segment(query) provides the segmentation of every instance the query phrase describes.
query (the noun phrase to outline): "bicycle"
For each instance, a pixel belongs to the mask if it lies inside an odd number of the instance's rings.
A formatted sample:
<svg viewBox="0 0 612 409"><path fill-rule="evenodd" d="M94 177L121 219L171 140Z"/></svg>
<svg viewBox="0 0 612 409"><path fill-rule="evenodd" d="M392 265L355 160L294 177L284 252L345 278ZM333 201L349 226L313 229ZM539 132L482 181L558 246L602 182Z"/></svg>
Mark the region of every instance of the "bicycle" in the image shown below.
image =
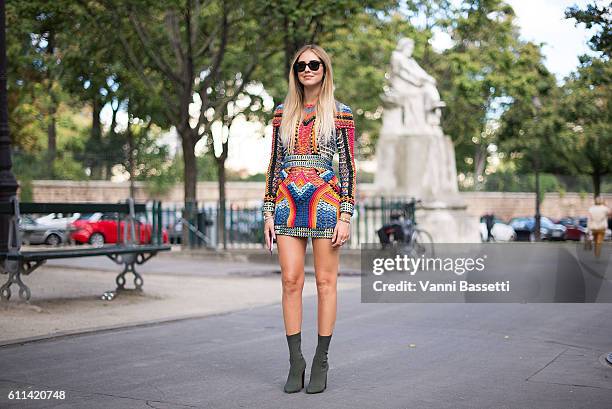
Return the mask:
<svg viewBox="0 0 612 409"><path fill-rule="evenodd" d="M414 213L417 204L421 203L421 200L413 200L409 202L402 204L400 211L392 212L390 216L391 222L382 226L377 232L383 249L394 248L398 253L407 255L413 258L424 256L431 257L435 257L435 252L434 243L431 234L425 230L418 227Z"/></svg>

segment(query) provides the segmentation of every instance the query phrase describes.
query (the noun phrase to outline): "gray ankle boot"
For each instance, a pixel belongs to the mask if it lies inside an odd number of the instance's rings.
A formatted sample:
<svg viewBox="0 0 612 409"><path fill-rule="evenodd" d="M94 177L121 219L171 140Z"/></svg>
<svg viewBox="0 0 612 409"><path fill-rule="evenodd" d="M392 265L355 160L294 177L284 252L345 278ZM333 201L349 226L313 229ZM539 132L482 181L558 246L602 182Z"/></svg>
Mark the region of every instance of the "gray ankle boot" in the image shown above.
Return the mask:
<svg viewBox="0 0 612 409"><path fill-rule="evenodd" d="M310 380L306 390L307 393L316 393L323 392L326 388L327 382L328 360L327 356L328 354L328 350L332 334L325 336L318 335L318 343L311 367Z"/></svg>
<svg viewBox="0 0 612 409"><path fill-rule="evenodd" d="M304 386L304 382L306 363L301 351L301 332L290 335L286 335L290 354L290 368L286 383L283 390L287 393L299 392Z"/></svg>

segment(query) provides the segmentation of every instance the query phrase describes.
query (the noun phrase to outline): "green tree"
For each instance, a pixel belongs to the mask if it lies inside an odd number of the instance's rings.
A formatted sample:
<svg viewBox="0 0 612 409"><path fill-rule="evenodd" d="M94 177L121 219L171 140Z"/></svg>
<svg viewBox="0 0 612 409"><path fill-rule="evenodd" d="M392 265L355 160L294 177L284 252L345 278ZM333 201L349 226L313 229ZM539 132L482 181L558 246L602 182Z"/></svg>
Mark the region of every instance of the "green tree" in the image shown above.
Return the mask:
<svg viewBox="0 0 612 409"><path fill-rule="evenodd" d="M560 136L564 148L559 152L561 157L575 174L588 174L592 179L594 194L600 194L603 178L612 172L612 108L610 101L612 94L612 69L610 58L612 47L612 9L610 5L600 6L595 2L581 9L577 6L569 7L565 13L567 19L575 19L576 25L583 24L588 28L596 31L589 41L591 50L602 53L600 57L584 55L580 56L580 67L565 79L561 112L567 122L564 131Z"/></svg>
<svg viewBox="0 0 612 409"><path fill-rule="evenodd" d="M450 34L454 45L442 53L437 65L433 67L435 75L439 80L441 96L448 106L443 112L442 123L444 131L453 138L456 152L458 171L474 175L475 182L480 184L485 180L483 175L489 154L487 149L494 140L493 132L489 132L491 121L498 113L503 101L513 101L513 98L525 93L525 84L523 63L533 57L539 59L528 64L537 63L542 57L533 52L535 46L526 46L520 42L513 9L502 0L471 0L463 2L450 22Z"/></svg>
<svg viewBox="0 0 612 409"><path fill-rule="evenodd" d="M501 124L495 136L502 149L509 152L509 156L517 163L519 172L526 173L532 173L534 177L534 189L536 194L535 215L535 230L536 240L540 240L540 207L546 183L543 184L541 176L543 172L556 165L551 147L560 130L562 122L558 114L558 106L559 90L556 84L556 79L543 65L539 47L527 42L519 56L517 63L519 69L514 74L520 73L520 78L516 78L517 82L513 83L513 98L510 106L503 114L500 120ZM551 178L545 178L544 182L549 182Z"/></svg>
<svg viewBox="0 0 612 409"><path fill-rule="evenodd" d="M584 24L587 29L595 28L595 32L589 41L589 45L593 50L600 51L609 58L612 51L612 4L602 5L598 5L595 1L591 4L588 4L584 10L575 5L570 7L564 12L567 19L575 19L576 25L580 24Z"/></svg>
<svg viewBox="0 0 612 409"><path fill-rule="evenodd" d="M46 158L49 162L48 171L48 176L53 178L54 164L57 154L57 114L60 104L67 100L66 95L60 84L64 75L64 67L61 62L62 56L58 44L62 42L67 32L67 27L71 24L66 14L60 11L69 6L68 1L60 0L48 4L43 8L39 8L40 3L36 1L31 2L9 1L7 6L9 57L15 57L16 64L11 64L9 74L16 78L15 91L36 91L29 96L36 101L37 108L43 115L38 119L38 123L45 124L46 140ZM23 81L25 76L32 82L27 84ZM17 132L16 137L26 136Z"/></svg>
<svg viewBox="0 0 612 409"><path fill-rule="evenodd" d="M561 112L566 122L564 129L559 135L559 155L574 174L588 174L592 179L594 195L600 194L603 177L612 173L612 107L610 103L612 96L612 67L609 60L605 60L593 57L581 56L581 66L567 78L563 88Z"/></svg>
<svg viewBox="0 0 612 409"><path fill-rule="evenodd" d="M181 138L185 171L184 184L186 202L194 202L196 198L196 181L197 169L195 153L195 145L204 137L208 137L212 124L221 119L225 113L228 104L236 99L242 89L247 83L256 64L266 56L264 39L275 30L268 24L270 18L266 11L271 4L265 1L242 2L234 1L212 1L205 5L198 1L176 1L143 0L126 4L112 0L87 1L79 0L80 5L95 19L100 13L108 15L113 21L113 32L124 52L131 71L146 85L149 93L157 96L161 101L161 116L155 121L163 127L174 126ZM241 61L240 71L227 71L227 56L237 51L242 58L234 57L233 61ZM231 92L227 92L226 81L233 76L237 85Z"/></svg>

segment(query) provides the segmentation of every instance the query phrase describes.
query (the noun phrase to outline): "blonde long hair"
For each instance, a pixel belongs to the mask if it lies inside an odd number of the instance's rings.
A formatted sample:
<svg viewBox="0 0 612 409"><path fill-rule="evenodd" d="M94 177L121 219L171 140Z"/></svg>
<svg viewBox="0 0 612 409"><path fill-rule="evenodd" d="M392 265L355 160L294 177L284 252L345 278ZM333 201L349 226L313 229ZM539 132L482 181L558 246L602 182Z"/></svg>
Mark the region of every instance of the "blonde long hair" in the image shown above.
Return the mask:
<svg viewBox="0 0 612 409"><path fill-rule="evenodd" d="M300 82L296 71L294 71L294 64L305 50L310 50L316 54L324 64L324 72L319 95L318 100L315 106L316 112L316 119L317 129L315 129L317 136L317 143L320 145L329 143L335 136L335 125L336 107L334 94L333 75L331 59L324 49L317 45L313 44L307 44L300 48L293 57L290 68L288 86L288 92L284 100L283 105L282 121L280 127L280 134L283 145L289 148L289 153L294 152L294 137L296 122L300 120L304 107L304 87Z"/></svg>

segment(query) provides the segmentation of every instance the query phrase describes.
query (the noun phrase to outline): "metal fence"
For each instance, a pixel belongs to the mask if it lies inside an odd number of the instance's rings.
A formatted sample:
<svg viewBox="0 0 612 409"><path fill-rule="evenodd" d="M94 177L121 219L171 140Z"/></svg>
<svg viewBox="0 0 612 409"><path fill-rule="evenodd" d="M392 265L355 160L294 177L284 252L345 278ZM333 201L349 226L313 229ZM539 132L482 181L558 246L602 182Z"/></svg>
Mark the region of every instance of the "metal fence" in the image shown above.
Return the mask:
<svg viewBox="0 0 612 409"><path fill-rule="evenodd" d="M223 232L227 248L258 248L263 246L265 242L263 234L263 217L261 211L261 204L255 205L242 204L237 202L226 202L224 231L219 229L220 219L220 203L204 203L190 204L190 212L185 212L183 206L178 205L166 206L161 209L161 224L167 229L171 243L182 243L183 229L189 229L186 246L193 248L200 247L219 248L223 246ZM409 216L414 222L415 216L413 198L409 197L396 196L388 197L369 198L356 203L351 228L351 237L346 244L351 248L359 248L360 244L378 242L377 230L390 221L392 213L399 211L409 204ZM183 214L191 214L191 217L183 218Z"/></svg>

